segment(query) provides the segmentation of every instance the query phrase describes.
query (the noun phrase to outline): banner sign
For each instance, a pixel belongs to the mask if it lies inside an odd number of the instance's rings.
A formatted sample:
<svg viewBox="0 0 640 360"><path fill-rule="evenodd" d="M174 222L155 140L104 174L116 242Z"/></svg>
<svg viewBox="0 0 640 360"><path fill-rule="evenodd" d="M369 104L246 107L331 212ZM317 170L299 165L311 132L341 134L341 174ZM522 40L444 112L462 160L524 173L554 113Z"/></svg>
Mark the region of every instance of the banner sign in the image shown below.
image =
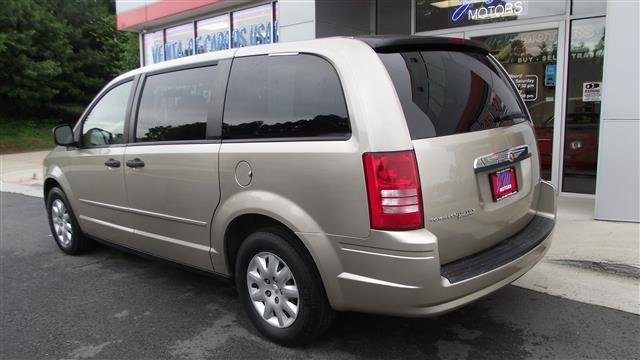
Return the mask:
<svg viewBox="0 0 640 360"><path fill-rule="evenodd" d="M143 38L145 55L145 65L153 64L164 61L207 52L252 45L267 44L277 42L278 25L274 18L277 13L274 9L274 2L263 5L226 14L212 18L189 23L146 34ZM233 19L233 29L231 29L231 19Z"/></svg>

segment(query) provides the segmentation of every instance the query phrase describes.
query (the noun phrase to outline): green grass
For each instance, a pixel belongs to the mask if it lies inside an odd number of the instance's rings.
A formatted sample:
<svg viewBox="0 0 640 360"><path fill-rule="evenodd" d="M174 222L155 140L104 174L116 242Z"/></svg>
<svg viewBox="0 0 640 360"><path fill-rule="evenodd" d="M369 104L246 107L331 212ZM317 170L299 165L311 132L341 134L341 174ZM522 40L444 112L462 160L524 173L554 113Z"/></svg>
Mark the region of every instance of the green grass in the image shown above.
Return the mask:
<svg viewBox="0 0 640 360"><path fill-rule="evenodd" d="M52 139L52 128L60 123L58 120L44 119L26 119L22 120L4 117L0 117L0 154L14 153L50 149L55 146Z"/></svg>

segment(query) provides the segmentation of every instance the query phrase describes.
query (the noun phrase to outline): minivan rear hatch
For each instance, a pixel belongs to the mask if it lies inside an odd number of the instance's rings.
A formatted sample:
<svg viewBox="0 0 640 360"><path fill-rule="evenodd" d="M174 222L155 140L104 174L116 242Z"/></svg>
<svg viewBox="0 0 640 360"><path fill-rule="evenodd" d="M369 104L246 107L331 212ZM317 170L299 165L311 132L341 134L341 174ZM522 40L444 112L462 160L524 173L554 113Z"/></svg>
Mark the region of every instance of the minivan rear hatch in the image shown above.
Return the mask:
<svg viewBox="0 0 640 360"><path fill-rule="evenodd" d="M412 140L418 166L423 200L425 227L437 236L439 255L442 265L473 254L493 246L524 228L535 215L530 211L536 200L535 186L539 180L539 170L534 135L526 108L506 72L484 47L462 39L433 39L427 44L411 36L411 42L375 47L392 80L402 107Z"/></svg>

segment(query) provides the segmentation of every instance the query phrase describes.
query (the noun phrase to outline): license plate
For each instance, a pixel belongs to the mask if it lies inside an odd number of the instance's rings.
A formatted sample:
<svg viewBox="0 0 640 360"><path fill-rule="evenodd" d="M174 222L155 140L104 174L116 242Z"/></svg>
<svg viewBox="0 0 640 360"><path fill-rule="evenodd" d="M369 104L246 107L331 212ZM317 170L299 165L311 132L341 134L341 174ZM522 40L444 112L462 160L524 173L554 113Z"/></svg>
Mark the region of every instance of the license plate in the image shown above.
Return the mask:
<svg viewBox="0 0 640 360"><path fill-rule="evenodd" d="M498 201L505 198L515 194L518 192L518 188L515 169L514 166L506 169L500 170L490 174L490 181L492 190L493 200Z"/></svg>

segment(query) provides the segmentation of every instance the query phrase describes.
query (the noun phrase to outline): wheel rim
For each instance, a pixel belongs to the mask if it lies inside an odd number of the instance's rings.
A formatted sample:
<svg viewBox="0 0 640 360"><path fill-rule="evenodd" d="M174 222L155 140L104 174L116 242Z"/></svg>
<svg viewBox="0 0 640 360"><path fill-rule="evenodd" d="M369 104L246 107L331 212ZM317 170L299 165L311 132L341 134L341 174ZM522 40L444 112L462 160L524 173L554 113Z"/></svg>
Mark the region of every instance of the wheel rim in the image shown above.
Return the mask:
<svg viewBox="0 0 640 360"><path fill-rule="evenodd" d="M54 229L54 235L56 239L63 247L67 247L71 245L73 233L73 229L69 213L63 201L59 199L55 199L51 206L51 216Z"/></svg>
<svg viewBox="0 0 640 360"><path fill-rule="evenodd" d="M253 257L249 263L247 271L247 285L250 298L257 313L269 324L278 328L285 328L291 326L295 321L299 312L300 302L297 283L288 265L280 258L276 255L268 252L261 252Z"/></svg>

